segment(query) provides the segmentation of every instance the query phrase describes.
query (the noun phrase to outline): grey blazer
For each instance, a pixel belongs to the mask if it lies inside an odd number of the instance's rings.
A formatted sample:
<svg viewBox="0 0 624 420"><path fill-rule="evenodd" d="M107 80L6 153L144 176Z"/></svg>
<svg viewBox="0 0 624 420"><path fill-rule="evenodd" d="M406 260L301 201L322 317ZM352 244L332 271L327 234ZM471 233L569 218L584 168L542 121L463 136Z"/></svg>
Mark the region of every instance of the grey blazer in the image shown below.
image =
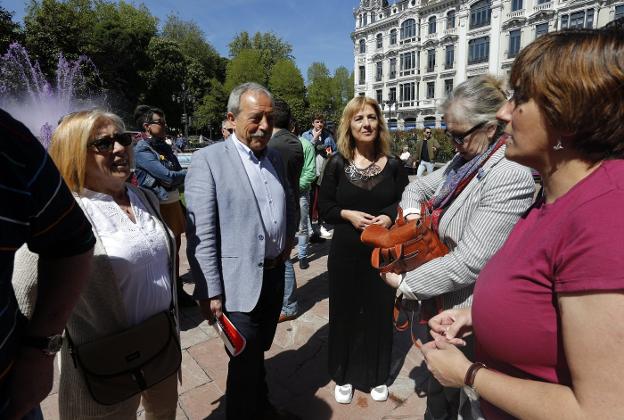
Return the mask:
<svg viewBox="0 0 624 420"><path fill-rule="evenodd" d="M424 299L442 295L442 308L467 307L471 305L474 285L479 273L492 255L497 252L506 240L514 225L531 204L535 187L529 168L507 160L504 156L506 146L502 146L495 154L486 161L479 172L444 212L439 223L439 237L451 250L447 255L433 260L406 274L400 289L407 297L414 299ZM446 177L447 163L444 167L409 184L404 191L400 206L404 208L420 208L420 203L432 197L443 183Z"/></svg>
<svg viewBox="0 0 624 420"><path fill-rule="evenodd" d="M250 182L233 140L230 136L224 141L204 148L194 154L185 182L185 199L188 211L187 252L196 285L194 295L195 299L206 299L223 294L226 311L250 312L256 305L260 295L263 277L263 264L265 256L265 232L259 208ZM294 197L286 179L283 165L279 153L269 147L267 156L275 168L286 193L287 216L286 239L288 245L295 239L295 204Z"/></svg>

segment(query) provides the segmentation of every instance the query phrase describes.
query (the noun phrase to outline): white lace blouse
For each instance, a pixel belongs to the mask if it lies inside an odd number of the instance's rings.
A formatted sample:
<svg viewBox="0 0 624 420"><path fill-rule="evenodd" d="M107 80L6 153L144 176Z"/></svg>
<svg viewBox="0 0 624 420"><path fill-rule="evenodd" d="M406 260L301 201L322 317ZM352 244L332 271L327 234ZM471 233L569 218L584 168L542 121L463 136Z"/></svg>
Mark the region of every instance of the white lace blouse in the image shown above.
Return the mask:
<svg viewBox="0 0 624 420"><path fill-rule="evenodd" d="M96 192L85 189L83 194L80 198L92 222L94 231L99 235L109 258L120 289L127 315L129 325L135 325L155 314L168 308L171 301L171 286L166 233L158 221L145 206L132 190L127 190L134 215L137 223L132 222L110 195Z"/></svg>

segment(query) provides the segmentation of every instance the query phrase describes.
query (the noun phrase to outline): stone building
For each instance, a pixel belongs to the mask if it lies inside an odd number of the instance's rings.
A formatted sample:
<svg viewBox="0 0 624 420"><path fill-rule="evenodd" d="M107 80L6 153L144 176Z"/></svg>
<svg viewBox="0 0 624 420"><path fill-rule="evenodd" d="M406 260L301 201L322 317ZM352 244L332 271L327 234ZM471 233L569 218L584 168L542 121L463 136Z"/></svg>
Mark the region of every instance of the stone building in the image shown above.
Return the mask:
<svg viewBox="0 0 624 420"><path fill-rule="evenodd" d="M437 107L453 87L470 77L485 73L489 73L506 78L514 58L523 47L542 34L564 28L601 27L613 20L624 16L624 0L406 0L391 2L384 0L360 0L359 6L354 9L355 31L351 34L354 45L355 93L376 98L382 106L391 129L411 129L425 126L438 127L445 125Z"/></svg>

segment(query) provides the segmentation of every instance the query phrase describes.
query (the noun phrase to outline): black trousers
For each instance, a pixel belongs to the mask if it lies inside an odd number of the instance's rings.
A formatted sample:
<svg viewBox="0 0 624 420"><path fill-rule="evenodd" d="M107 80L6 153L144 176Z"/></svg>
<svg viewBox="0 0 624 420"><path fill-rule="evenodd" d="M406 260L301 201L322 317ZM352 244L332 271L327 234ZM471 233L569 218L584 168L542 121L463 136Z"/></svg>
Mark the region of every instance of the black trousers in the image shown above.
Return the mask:
<svg viewBox="0 0 624 420"><path fill-rule="evenodd" d="M226 416L228 420L248 419L261 418L264 411L270 406L264 361L264 352L270 349L274 336L282 305L284 288L284 265L282 264L272 269L268 269L264 271L262 288L258 302L252 312L231 312L227 313L231 321L246 339L246 346L243 352L235 357L229 357L226 396Z"/></svg>

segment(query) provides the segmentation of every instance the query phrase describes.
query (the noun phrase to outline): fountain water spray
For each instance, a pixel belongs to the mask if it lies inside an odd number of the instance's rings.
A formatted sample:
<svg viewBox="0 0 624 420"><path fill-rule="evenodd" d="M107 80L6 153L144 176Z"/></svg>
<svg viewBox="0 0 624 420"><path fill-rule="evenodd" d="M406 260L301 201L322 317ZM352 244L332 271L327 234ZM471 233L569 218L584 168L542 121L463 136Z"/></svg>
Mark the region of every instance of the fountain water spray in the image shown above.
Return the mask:
<svg viewBox="0 0 624 420"><path fill-rule="evenodd" d="M105 107L105 98L100 89L90 89L90 80L101 82L95 65L85 56L81 56L75 61L65 59L63 55L59 54L56 76L56 82L54 86L48 82L38 63L33 64L26 49L18 43L12 43L6 53L0 57L0 107L4 109L26 125L39 139L46 149L51 139L52 133L60 118L71 112L98 107Z"/></svg>

